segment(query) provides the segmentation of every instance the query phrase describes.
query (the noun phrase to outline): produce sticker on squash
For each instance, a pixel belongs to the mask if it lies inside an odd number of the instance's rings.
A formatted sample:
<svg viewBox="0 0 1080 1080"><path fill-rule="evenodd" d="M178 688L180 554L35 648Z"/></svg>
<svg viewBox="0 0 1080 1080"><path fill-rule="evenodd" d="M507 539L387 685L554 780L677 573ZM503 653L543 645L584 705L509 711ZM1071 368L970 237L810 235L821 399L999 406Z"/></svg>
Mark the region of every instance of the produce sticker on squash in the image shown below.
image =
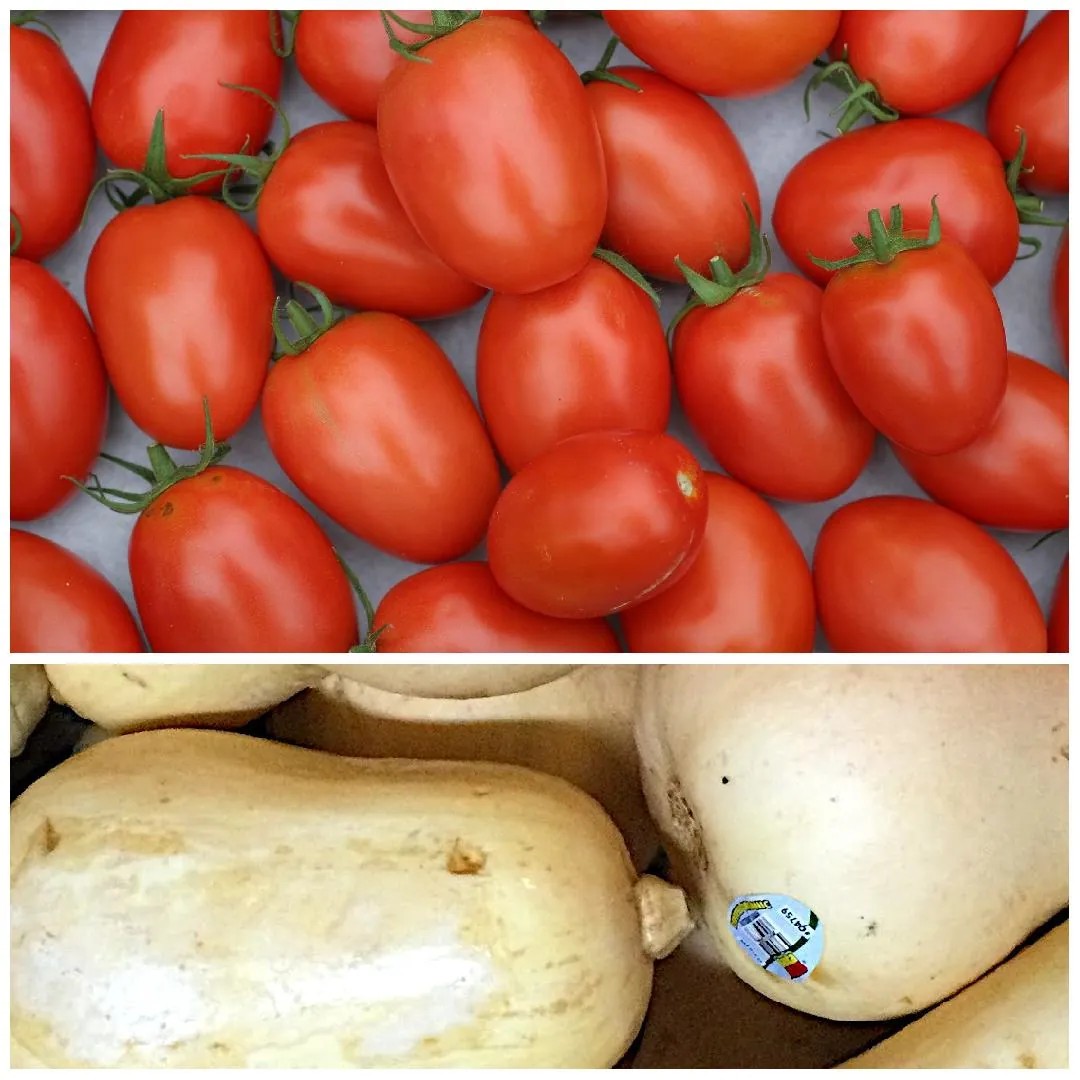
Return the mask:
<svg viewBox="0 0 1080 1080"><path fill-rule="evenodd" d="M728 910L728 922L736 942L761 969L791 982L806 980L820 961L823 945L823 930L817 915L805 904L786 896L775 894L759 894L737 897Z"/></svg>

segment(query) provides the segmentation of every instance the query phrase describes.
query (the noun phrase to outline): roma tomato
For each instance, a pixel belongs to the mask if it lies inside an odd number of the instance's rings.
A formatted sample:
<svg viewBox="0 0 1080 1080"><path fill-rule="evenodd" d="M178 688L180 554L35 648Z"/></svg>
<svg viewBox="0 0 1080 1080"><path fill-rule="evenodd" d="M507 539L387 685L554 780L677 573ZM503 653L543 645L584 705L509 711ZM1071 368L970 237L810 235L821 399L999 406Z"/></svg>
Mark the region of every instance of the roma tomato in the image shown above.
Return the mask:
<svg viewBox="0 0 1080 1080"><path fill-rule="evenodd" d="M13 235L19 240L18 255L38 262L57 250L68 240L79 226L93 182L96 162L96 146L87 95L59 45L45 34L13 24L10 28L10 209L19 224Z"/></svg>
<svg viewBox="0 0 1080 1080"><path fill-rule="evenodd" d="M840 20L840 11L790 11L740 10L658 11L624 10L602 12L609 26L633 54L680 85L703 95L722 97L740 97L766 93L793 81L830 43Z"/></svg>
<svg viewBox="0 0 1080 1080"><path fill-rule="evenodd" d="M12 528L10 535L11 610L10 647L13 653L143 652L144 646L138 628L122 597L103 575L70 551L40 536Z"/></svg>
<svg viewBox="0 0 1080 1080"><path fill-rule="evenodd" d="M1012 160L1018 153L1021 128L1026 135L1027 143L1023 166L1031 171L1024 174L1024 185L1036 193L1063 194L1068 192L1068 60L1069 14L1067 10L1049 11L1024 40L994 86L989 99L986 119L988 136L1004 160Z"/></svg>
<svg viewBox="0 0 1080 1080"><path fill-rule="evenodd" d="M1010 352L1008 360L1008 382L1001 408L988 428L969 445L953 453L932 456L894 447L899 460L924 491L938 502L988 527L1023 531L1048 531L1066 528L1069 520L1068 488L1068 380L1033 360Z"/></svg>
<svg viewBox="0 0 1080 1080"><path fill-rule="evenodd" d="M89 323L76 302L46 269L17 257L10 262L11 312L11 395L10 418L11 485L10 510L12 520L29 521L51 512L77 492L65 475L82 481L90 471L104 439L107 412L108 388L100 354Z"/></svg>
<svg viewBox="0 0 1080 1080"><path fill-rule="evenodd" d="M612 628L602 619L563 619L539 614L516 603L499 588L486 562L463 562L430 568L400 581L387 592L376 611L372 626L387 628L378 636L378 653L429 652L620 652L620 648Z"/></svg>
<svg viewBox="0 0 1080 1080"><path fill-rule="evenodd" d="M303 493L346 529L384 551L416 563L444 562L466 553L481 541L500 486L497 462L479 414L459 376L435 341L419 328L394 314L372 313L347 316L297 354L281 358L270 373L262 399L262 416L268 442L277 461ZM303 309L293 302L288 310L303 317Z"/></svg>
<svg viewBox="0 0 1080 1080"><path fill-rule="evenodd" d="M585 92L576 72L557 47L536 31L506 18L485 18L468 23L423 47L419 55L431 63L413 62L396 66L384 83L379 102L378 134L385 165L398 197L421 237L444 261L468 279L500 292L527 293L562 282L583 269L599 240L608 201L603 154Z"/></svg>
<svg viewBox="0 0 1080 1080"><path fill-rule="evenodd" d="M674 261L676 255L698 272L706 272L709 259L718 254L732 266L741 267L749 254L749 231L743 199L750 205L756 219L760 219L760 198L755 180L740 144L722 117L698 96L655 73L639 67L615 67L609 72L638 86L640 94L602 79L588 82L586 92L600 134L608 181L608 205L604 228L604 242L648 275L666 280L682 280Z"/></svg>
<svg viewBox="0 0 1080 1080"><path fill-rule="evenodd" d="M775 236L800 273L823 285L833 275L810 260L810 253L829 261L850 254L852 235L865 227L868 208L901 205L908 229L926 229L930 222L930 200L936 196L943 236L963 246L993 286L1005 276L1016 258L1020 227L1016 206L997 152L984 136L963 125L940 119L910 119L863 128L825 142L795 165L779 188L772 219Z"/></svg>
<svg viewBox="0 0 1080 1080"><path fill-rule="evenodd" d="M1066 556L1055 587L1048 622L1048 651L1055 653L1069 653L1069 647L1069 582L1068 557Z"/></svg>
<svg viewBox="0 0 1080 1080"><path fill-rule="evenodd" d="M1069 361L1068 348L1069 308L1069 269L1068 264L1069 252L1068 230L1065 231L1060 245L1055 266L1052 288L1052 309L1056 331L1061 347L1064 362L1067 368Z"/></svg>
<svg viewBox="0 0 1080 1080"><path fill-rule="evenodd" d="M487 544L491 570L499 586L516 601L539 613L565 618L591 618L615 613L673 585L690 567L703 539L709 499L702 470L685 446L665 434L638 432L588 433L566 439L525 466L505 487L491 516Z"/></svg>
<svg viewBox="0 0 1080 1080"><path fill-rule="evenodd" d="M1047 645L1046 627L1035 595L1008 552L981 528L947 508L923 500L900 496L880 496L852 502L836 511L825 524L816 543L813 572L819 618L832 649L839 652L1045 652Z"/></svg>
<svg viewBox="0 0 1080 1080"><path fill-rule="evenodd" d="M708 516L702 548L686 574L675 585L625 611L620 618L631 652L811 652L816 629L812 579L805 556L782 518L764 500L734 480L707 472Z"/></svg>
<svg viewBox="0 0 1080 1080"><path fill-rule="evenodd" d="M205 434L203 399L208 397L216 439L225 440L240 429L255 409L266 374L272 346L271 316L275 299L271 270L254 234L239 216L221 204L199 196L187 196L170 202L126 210L114 217L99 236L88 261L85 288L88 307L108 375L122 406L142 430L164 445L191 450L199 447Z"/></svg>
<svg viewBox="0 0 1080 1080"><path fill-rule="evenodd" d="M632 430L663 432L670 413L671 377L665 334L655 307L648 295L618 270L596 257L577 275L565 282L526 296L493 295L484 314L477 347L476 375L479 404L498 452L513 473L564 438L591 431Z"/></svg>
<svg viewBox="0 0 1080 1080"><path fill-rule="evenodd" d="M155 116L164 109L165 161L167 171L174 178L188 178L212 168L204 160L184 159L184 155L257 152L268 136L274 116L272 108L257 95L228 88L222 83L254 88L276 100L281 87L282 61L274 52L271 33L277 17L268 11L184 10L165 11L140 10L122 12L98 67L92 98L93 128L105 153L120 169L141 170L145 163ZM220 188L220 179L199 184L196 190Z"/></svg>

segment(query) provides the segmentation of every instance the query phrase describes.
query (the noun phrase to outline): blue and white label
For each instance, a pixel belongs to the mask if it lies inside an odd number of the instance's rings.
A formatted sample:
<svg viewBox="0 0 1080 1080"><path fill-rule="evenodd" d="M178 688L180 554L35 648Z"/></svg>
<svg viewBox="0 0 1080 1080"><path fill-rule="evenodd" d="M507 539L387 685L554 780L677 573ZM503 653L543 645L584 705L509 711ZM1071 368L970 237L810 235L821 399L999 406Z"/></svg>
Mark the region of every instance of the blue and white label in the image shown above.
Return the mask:
<svg viewBox="0 0 1080 1080"><path fill-rule="evenodd" d="M806 905L790 897L778 894L755 894L735 898L728 909L728 925L736 941L753 962L763 970L783 979L797 982L807 979L820 962L824 943L823 929L817 915Z"/></svg>

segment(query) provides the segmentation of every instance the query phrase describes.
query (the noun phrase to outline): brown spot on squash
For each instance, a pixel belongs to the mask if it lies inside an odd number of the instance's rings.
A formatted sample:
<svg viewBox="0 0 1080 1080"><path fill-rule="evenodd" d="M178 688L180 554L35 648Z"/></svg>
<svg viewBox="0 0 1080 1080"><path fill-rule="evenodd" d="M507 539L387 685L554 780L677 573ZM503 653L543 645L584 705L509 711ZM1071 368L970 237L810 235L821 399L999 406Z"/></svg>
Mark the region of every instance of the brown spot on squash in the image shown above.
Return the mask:
<svg viewBox="0 0 1080 1080"><path fill-rule="evenodd" d="M478 848L465 842L460 839L456 839L447 857L446 868L453 875L477 875L483 870L486 863L486 855Z"/></svg>
<svg viewBox="0 0 1080 1080"><path fill-rule="evenodd" d="M1021 1068L1028 1069L1033 1069L1037 1067L1037 1061L1034 1055L1025 1051L1018 1056L1018 1063Z"/></svg>

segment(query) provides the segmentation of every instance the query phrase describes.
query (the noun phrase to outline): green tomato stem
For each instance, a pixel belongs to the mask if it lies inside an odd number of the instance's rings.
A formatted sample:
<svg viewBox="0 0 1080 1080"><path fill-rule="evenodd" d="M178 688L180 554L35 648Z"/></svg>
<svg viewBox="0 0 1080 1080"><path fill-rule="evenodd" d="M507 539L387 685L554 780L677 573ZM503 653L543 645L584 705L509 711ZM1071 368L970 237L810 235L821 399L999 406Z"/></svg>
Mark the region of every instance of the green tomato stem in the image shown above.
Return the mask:
<svg viewBox="0 0 1080 1080"><path fill-rule="evenodd" d="M903 252L930 248L940 243L942 229L935 195L931 200L932 213L926 237L906 236L903 231L903 213L901 204L891 207L888 227L882 220L880 211L873 209L868 212L869 235L859 234L852 239L857 253L843 259L833 261L821 259L811 254L810 259L816 265L828 271L833 272L869 263L886 265Z"/></svg>

